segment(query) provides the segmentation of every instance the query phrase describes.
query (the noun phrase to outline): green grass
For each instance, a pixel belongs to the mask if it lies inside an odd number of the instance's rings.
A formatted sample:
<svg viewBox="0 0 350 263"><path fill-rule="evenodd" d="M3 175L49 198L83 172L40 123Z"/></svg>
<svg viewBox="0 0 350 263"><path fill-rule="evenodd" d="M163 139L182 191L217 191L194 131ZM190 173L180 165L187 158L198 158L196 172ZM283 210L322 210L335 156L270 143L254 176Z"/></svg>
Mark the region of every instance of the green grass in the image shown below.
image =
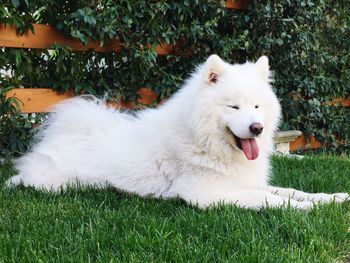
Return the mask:
<svg viewBox="0 0 350 263"><path fill-rule="evenodd" d="M89 189L72 189L66 192L57 194L40 192L30 188L19 187L14 189L0 187L0 262L163 262L319 262L346 261L350 252L350 241L349 224L350 204L332 204L319 206L308 212L289 209L268 209L260 211L244 210L229 205L203 211L185 204L179 200L166 201L149 198L145 199L117 192L112 189L103 190ZM345 157L313 157L301 160L278 158L274 158L274 176L271 183L283 186L290 186L313 192L321 191L328 192L350 191L350 159ZM3 164L0 169L0 185L14 172L10 164Z"/></svg>

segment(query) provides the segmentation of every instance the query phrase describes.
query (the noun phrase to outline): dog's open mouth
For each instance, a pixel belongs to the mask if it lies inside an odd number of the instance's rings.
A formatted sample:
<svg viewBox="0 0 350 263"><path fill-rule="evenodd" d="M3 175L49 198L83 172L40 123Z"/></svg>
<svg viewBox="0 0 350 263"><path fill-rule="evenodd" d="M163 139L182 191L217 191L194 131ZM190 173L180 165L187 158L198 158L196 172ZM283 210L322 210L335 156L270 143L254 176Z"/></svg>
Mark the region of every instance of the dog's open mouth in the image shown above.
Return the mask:
<svg viewBox="0 0 350 263"><path fill-rule="evenodd" d="M234 134L231 130L232 129L227 128L227 129L232 136L233 136L235 143L239 149L241 149L244 153L247 159L250 160L255 160L259 155L259 148L258 146L255 138L240 138Z"/></svg>

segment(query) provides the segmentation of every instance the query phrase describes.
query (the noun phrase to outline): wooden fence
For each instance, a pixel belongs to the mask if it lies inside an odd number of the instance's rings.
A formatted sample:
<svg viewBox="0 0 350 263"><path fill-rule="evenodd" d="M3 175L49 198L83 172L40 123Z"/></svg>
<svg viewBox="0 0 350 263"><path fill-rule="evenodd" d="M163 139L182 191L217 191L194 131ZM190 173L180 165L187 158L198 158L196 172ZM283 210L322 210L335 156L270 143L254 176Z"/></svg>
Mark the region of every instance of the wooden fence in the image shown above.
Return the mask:
<svg viewBox="0 0 350 263"><path fill-rule="evenodd" d="M124 46L118 40L114 40L107 43L102 47L99 42L89 40L89 45L84 45L81 41L74 39L68 37L51 26L40 24L33 24L35 35L29 30L22 35L19 35L16 27L3 24L0 24L0 47L41 49L50 49L55 44L63 44L70 47L73 51L80 51L93 50L97 52L120 52ZM62 94L54 91L50 88L15 88L6 93L7 97L17 97L21 102L21 113L31 113L48 112L52 106L64 100L75 96L73 92L69 92ZM293 150L309 148L317 148L323 146L314 138L308 140L302 135L295 141L290 143L290 149ZM152 90L145 88L141 88L138 92L140 96L139 102L143 104L148 105L155 101L157 96ZM246 9L248 6L248 0L228 0L226 3L226 8L237 9ZM156 46L156 50L159 55L176 54L177 50L176 45L163 45ZM132 108L136 105L133 103L121 103L115 106L126 108ZM334 103L340 103L344 106L350 106L350 100L337 99Z"/></svg>

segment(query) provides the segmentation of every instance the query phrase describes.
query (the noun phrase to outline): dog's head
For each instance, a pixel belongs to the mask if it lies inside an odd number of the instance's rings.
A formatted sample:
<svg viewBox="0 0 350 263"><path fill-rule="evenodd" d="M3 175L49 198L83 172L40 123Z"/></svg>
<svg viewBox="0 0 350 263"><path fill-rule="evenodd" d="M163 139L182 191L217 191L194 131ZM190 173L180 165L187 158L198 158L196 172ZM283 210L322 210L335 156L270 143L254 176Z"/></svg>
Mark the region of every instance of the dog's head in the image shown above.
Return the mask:
<svg viewBox="0 0 350 263"><path fill-rule="evenodd" d="M211 125L213 126L204 128L209 132L215 133L219 132L223 140L230 145L233 150L243 152L248 160L253 160L257 158L263 142L267 137L271 139L280 119L280 104L270 85L271 79L271 73L269 69L268 58L265 56L260 57L255 63L248 62L241 65L232 65L225 62L216 55L211 55L207 60L201 69L202 83L201 88L199 92L201 112L206 120L203 125Z"/></svg>

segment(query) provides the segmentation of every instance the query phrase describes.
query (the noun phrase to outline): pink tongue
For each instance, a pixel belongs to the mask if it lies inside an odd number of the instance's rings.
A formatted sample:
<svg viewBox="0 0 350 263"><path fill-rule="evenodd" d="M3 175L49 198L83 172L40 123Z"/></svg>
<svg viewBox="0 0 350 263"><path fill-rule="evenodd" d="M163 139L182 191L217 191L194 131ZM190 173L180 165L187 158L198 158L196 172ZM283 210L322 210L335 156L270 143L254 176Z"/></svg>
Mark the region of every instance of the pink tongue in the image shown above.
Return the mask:
<svg viewBox="0 0 350 263"><path fill-rule="evenodd" d="M255 139L253 138L249 138L251 139L240 139L241 143L242 149L248 160L254 160L258 157L259 153L259 149Z"/></svg>

